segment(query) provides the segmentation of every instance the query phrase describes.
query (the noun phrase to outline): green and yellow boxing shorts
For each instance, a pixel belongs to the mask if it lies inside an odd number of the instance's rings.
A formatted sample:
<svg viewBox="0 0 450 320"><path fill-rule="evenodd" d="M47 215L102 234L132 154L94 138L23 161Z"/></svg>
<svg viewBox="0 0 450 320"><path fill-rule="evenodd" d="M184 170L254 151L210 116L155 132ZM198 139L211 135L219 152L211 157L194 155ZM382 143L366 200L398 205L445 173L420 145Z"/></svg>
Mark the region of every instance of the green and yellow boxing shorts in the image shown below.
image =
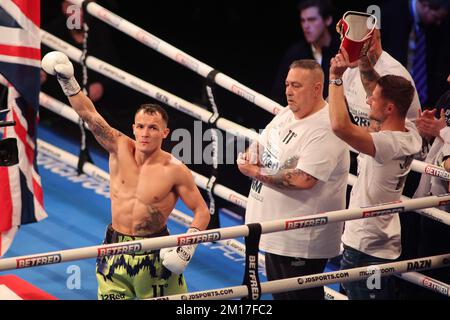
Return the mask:
<svg viewBox="0 0 450 320"><path fill-rule="evenodd" d="M162 265L159 255L159 250L154 250L150 251L141 251L128 254L122 254L111 256L98 257L96 265L96 276L98 284L98 300L144 299L169 295L187 293L187 288L185 280L182 274L178 275L174 274ZM117 243L170 235L166 227L158 233L147 236L132 236L123 234L114 230L110 224L107 229L105 237L104 244Z"/></svg>

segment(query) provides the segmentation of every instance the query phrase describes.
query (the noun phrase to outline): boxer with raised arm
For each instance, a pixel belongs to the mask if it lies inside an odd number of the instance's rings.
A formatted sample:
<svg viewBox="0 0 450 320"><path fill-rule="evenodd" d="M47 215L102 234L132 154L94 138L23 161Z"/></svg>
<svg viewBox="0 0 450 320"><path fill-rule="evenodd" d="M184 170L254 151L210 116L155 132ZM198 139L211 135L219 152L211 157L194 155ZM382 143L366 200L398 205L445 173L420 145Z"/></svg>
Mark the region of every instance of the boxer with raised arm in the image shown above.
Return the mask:
<svg viewBox="0 0 450 320"><path fill-rule="evenodd" d="M87 124L97 140L109 153L110 183L112 223L108 226L104 243L115 243L168 235L167 222L170 214L179 198L194 212L194 218L188 232L196 232L207 227L210 215L207 206L195 184L191 173L185 165L170 154L161 149L162 142L168 135L169 131L167 127L168 117L164 109L157 105L143 105L137 110L133 126L134 140L111 127L96 110L92 102L81 90L73 74L73 66L65 54L55 51L47 54L42 61L42 68L48 73L56 76L72 107ZM195 245L104 257L97 259L98 299L119 299L146 298L183 293L188 290L182 273L195 251Z"/></svg>

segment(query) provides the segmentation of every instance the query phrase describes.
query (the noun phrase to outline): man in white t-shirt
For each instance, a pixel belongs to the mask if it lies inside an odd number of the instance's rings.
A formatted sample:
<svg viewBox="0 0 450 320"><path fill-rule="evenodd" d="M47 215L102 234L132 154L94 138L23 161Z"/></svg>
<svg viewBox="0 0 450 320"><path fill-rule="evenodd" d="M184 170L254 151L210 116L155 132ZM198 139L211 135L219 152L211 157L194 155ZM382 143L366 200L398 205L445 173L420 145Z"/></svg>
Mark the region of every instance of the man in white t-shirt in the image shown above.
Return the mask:
<svg viewBox="0 0 450 320"><path fill-rule="evenodd" d="M440 98L436 104L436 108L422 112L416 122L417 128L422 135L434 138L434 141L427 156L425 162L443 167L450 173L450 88ZM418 256L420 257L444 254L450 252L450 226L444 224L426 217L422 216L420 222L420 235L418 235ZM414 199L431 195L437 195L450 192L449 182L438 177L422 174L419 185L414 195ZM408 291L409 296L418 299L446 299L442 295L422 288L414 288ZM450 267L428 270L423 272L426 276L440 281L446 283L450 283ZM446 204L438 208L450 212L450 205ZM446 80L450 85L450 74ZM439 115L437 119L434 115Z"/></svg>
<svg viewBox="0 0 450 320"><path fill-rule="evenodd" d="M329 97L331 125L335 134L359 152L358 161L358 177L351 192L349 208L366 207L399 200L402 194L404 183L414 156L420 151L422 145L420 136L412 123L405 119L414 95L414 88L409 80L397 75L386 75L378 78L376 85L366 103L370 105L369 118L380 124L377 132L371 132L352 123L347 111L342 82L342 77L349 64L348 55L344 48L331 60ZM347 221L342 238L344 249L341 265L343 269L352 268L390 262L398 258L401 253L400 221L398 214L391 214L376 217ZM380 286L371 286L365 280L344 284L349 299L395 299L392 277L382 277ZM368 68L373 68L368 60Z"/></svg>
<svg viewBox="0 0 450 320"><path fill-rule="evenodd" d="M245 175L253 179L246 212L246 224L278 219L286 219L337 210L344 209L346 204L345 197L349 165L349 152L347 146L334 135L329 122L328 105L322 95L324 76L320 66L315 60L297 60L292 63L285 82L288 107L276 115L261 134L258 149L250 147L258 154L251 151L239 156L238 161L239 170ZM265 251L267 278L273 280L323 272L328 258L336 257L339 253L342 224L328 224L325 222L318 226L261 235L260 249ZM323 287L301 290L284 293L273 294L275 299L324 299Z"/></svg>

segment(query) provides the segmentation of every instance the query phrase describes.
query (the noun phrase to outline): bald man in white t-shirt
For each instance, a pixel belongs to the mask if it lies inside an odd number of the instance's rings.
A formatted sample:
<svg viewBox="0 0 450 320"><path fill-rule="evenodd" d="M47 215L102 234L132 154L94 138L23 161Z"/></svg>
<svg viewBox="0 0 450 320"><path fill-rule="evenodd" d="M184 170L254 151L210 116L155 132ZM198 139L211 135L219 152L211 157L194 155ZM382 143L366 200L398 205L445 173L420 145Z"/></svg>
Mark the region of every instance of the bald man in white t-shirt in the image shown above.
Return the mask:
<svg viewBox="0 0 450 320"><path fill-rule="evenodd" d="M345 198L349 165L349 153L347 145L338 139L331 130L328 112L328 104L322 97L323 83L323 72L319 64L313 60L297 60L292 63L285 82L288 107L275 116L260 136L259 145L259 154L254 157L252 151L238 157L239 170L245 175L253 179L246 210L246 224L278 219L285 219L344 209L346 204ZM318 226L261 235L260 247L265 253L267 278L271 280L314 274L323 272L328 259L337 256L339 252L342 223L329 224L325 222ZM286 300L290 299L301 300L324 300L323 287L273 294L274 299ZM258 160L252 163L252 157Z"/></svg>

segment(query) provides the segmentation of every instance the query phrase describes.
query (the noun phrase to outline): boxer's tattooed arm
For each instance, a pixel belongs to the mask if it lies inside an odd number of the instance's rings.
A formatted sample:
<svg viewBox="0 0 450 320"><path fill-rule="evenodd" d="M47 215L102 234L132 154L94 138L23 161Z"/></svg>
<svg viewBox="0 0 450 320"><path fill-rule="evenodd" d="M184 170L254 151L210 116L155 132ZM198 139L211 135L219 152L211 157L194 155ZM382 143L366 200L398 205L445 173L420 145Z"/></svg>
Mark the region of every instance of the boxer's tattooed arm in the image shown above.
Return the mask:
<svg viewBox="0 0 450 320"><path fill-rule="evenodd" d="M255 178L260 181L264 183L272 184L279 187L290 189L308 189L314 186L317 181L317 179L310 175L299 169L283 169L272 175L265 174L258 170Z"/></svg>
<svg viewBox="0 0 450 320"><path fill-rule="evenodd" d="M134 235L140 236L146 235L157 232L161 230L165 224L164 216L160 210L148 204L146 215L139 223L135 225L134 230Z"/></svg>
<svg viewBox="0 0 450 320"><path fill-rule="evenodd" d="M363 56L359 61L359 67L361 78L361 80L367 96L371 96L376 85L377 80L381 77L380 76L375 70L373 67L374 63L368 56Z"/></svg>
<svg viewBox="0 0 450 320"><path fill-rule="evenodd" d="M94 135L96 139L106 150L111 151L111 144L115 144L117 140L122 134L117 130L108 125L108 123L100 116L97 117L92 117L91 121L87 121L89 128Z"/></svg>

